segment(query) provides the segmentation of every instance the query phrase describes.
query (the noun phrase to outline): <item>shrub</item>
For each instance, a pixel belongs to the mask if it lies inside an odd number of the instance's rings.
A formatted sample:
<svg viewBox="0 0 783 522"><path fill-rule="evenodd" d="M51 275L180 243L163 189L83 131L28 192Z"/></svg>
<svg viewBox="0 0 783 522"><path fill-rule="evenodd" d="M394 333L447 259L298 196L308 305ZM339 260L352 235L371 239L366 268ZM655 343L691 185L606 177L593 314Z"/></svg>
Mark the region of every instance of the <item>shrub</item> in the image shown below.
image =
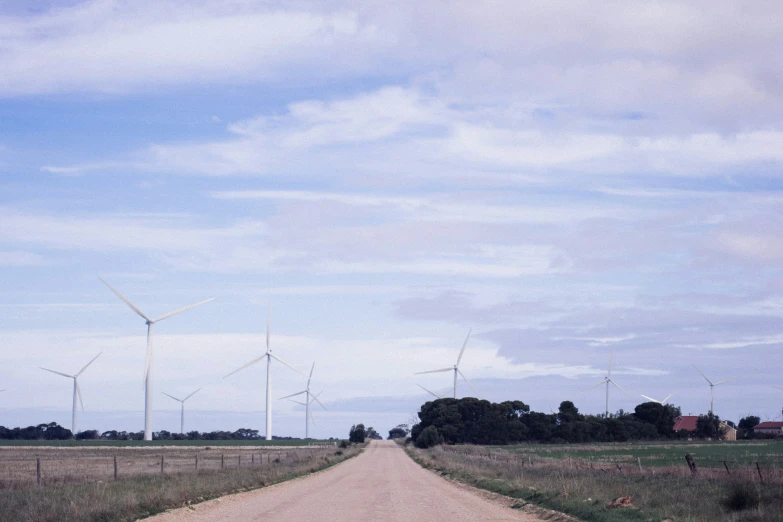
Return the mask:
<svg viewBox="0 0 783 522"><path fill-rule="evenodd" d="M760 496L759 492L753 484L741 482L735 482L729 487L728 494L723 501L723 505L728 509L734 511L739 511L758 507L760 500Z"/></svg>
<svg viewBox="0 0 783 522"><path fill-rule="evenodd" d="M344 440L342 440L339 445L340 448L344 449L348 448L349 444L348 441Z"/></svg>
<svg viewBox="0 0 783 522"><path fill-rule="evenodd" d="M415 443L416 447L424 449L435 445L442 444L444 440L443 436L439 434L437 428L431 424L421 432L416 439Z"/></svg>

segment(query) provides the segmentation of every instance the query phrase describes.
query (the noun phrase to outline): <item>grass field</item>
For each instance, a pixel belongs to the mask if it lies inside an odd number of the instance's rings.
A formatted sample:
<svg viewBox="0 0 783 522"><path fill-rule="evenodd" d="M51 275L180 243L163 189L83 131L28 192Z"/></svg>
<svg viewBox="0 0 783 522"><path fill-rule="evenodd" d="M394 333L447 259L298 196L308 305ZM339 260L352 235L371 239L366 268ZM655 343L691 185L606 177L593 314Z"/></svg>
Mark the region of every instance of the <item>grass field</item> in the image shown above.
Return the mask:
<svg viewBox="0 0 783 522"><path fill-rule="evenodd" d="M597 444L496 446L491 449L501 451L509 451L522 455L534 455L538 457L556 459L565 459L569 457L597 463L613 464L618 463L635 463L639 457L644 466L665 467L685 465L684 454L691 453L700 467L724 468L724 461L729 467L742 466L751 466L758 462L762 465L783 467L783 441L766 440L764 441L741 441L725 442L721 441L699 442L678 441L672 442L605 443Z"/></svg>
<svg viewBox="0 0 783 522"><path fill-rule="evenodd" d="M295 439L291 440L274 440L270 441L264 440L155 440L151 441L135 440L55 440L51 441L43 440L0 440L0 448L5 446L16 447L38 446L67 447L122 447L179 446L278 446L282 447L320 445L333 445L341 441L332 440Z"/></svg>
<svg viewBox="0 0 783 522"><path fill-rule="evenodd" d="M779 456L780 442L764 442L755 444L717 443L640 444L626 445L597 444L550 446L491 447L487 446L438 446L424 451L408 447L409 454L422 465L450 478L484 489L519 499L521 504L530 503L565 513L586 521L607 522L659 521L666 520L679 522L750 521L783 522L783 466L771 466L771 460L759 471L756 467L735 465L728 474L725 469L704 467L697 476L692 476L681 457L687 452L700 455L702 461L724 459L745 460ZM646 465L640 470L636 464L636 457L646 456L650 462L676 458L674 466ZM608 502L624 496L632 497L633 508L608 508ZM608 464L622 458L631 460L632 464L619 467Z"/></svg>

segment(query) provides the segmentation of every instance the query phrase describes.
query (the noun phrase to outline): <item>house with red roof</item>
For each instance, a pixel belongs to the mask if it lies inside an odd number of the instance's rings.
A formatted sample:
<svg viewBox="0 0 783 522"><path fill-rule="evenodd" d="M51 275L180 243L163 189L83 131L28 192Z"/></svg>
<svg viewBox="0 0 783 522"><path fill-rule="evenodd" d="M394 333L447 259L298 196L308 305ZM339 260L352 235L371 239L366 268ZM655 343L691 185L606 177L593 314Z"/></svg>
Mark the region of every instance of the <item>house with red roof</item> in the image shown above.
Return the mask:
<svg viewBox="0 0 783 522"><path fill-rule="evenodd" d="M698 416L680 416L675 418L675 422L673 427L674 433L684 429L689 432L696 432L697 426Z"/></svg>
<svg viewBox="0 0 783 522"><path fill-rule="evenodd" d="M783 422L771 421L767 421L759 424L754 427L753 430L755 434L767 434L774 435L778 436L783 435Z"/></svg>

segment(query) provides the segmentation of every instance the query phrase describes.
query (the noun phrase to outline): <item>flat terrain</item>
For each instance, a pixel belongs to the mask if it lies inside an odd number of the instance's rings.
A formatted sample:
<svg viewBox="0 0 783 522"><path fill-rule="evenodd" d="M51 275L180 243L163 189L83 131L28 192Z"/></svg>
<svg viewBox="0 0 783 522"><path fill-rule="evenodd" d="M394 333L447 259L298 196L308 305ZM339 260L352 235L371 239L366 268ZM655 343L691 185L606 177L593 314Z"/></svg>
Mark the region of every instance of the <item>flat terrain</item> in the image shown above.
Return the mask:
<svg viewBox="0 0 783 522"><path fill-rule="evenodd" d="M613 464L628 462L635 463L638 456L645 466L661 467L684 466L684 455L689 452L693 455L700 467L724 468L724 460L729 467L741 466L745 467L759 465L779 468L783 462L783 441L775 440L750 440L746 441L683 441L579 444L545 445L491 446L491 451L508 451L522 455L532 455L545 458L560 459L574 458L587 460L592 462Z"/></svg>
<svg viewBox="0 0 783 522"><path fill-rule="evenodd" d="M155 440L151 441L135 440L11 440L0 440L0 448L9 447L71 447L75 448L88 447L139 447L180 446L186 447L191 446L201 447L208 446L251 446L274 447L302 447L314 445L332 445L340 441L318 440L310 439L306 440L298 439L273 440L269 441L262 439L260 440Z"/></svg>
<svg viewBox="0 0 783 522"><path fill-rule="evenodd" d="M363 454L340 465L315 475L251 492L234 495L171 511L148 519L157 522L213 522L242 520L271 522L340 520L349 521L393 521L408 522L412 520L487 521L539 521L537 517L498 504L425 470L410 459L398 445L390 441L372 441Z"/></svg>

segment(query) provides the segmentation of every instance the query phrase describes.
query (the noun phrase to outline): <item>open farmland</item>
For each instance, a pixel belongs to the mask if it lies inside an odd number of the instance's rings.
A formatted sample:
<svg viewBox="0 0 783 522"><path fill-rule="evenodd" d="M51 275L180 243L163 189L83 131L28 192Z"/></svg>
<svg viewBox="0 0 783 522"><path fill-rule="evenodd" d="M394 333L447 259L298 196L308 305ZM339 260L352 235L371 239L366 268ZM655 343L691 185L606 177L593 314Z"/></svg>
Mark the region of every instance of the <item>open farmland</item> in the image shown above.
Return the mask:
<svg viewBox="0 0 783 522"><path fill-rule="evenodd" d="M360 445L343 450L333 447L265 447L249 446L215 447L203 446L197 447L158 446L154 447L67 447L0 448L0 510L5 520L26 521L87 520L131 520L175 506L180 506L231 493L262 487L326 468L361 452ZM41 482L37 485L37 462L41 464ZM114 481L115 456L118 473Z"/></svg>
<svg viewBox="0 0 783 522"><path fill-rule="evenodd" d="M662 444L492 447L486 446L438 446L427 450L409 449L411 456L424 466L459 481L588 520L602 521L683 520L695 522L753 520L783 521L783 466L776 452L780 443L765 442L757 445L711 444ZM682 458L686 452L701 456L696 463L727 460L730 469L703 466L694 477ZM634 507L613 509L606 508L610 500L630 496ZM765 463L756 468L755 462Z"/></svg>
<svg viewBox="0 0 783 522"><path fill-rule="evenodd" d="M251 440L203 440L156 440L152 441L134 440L0 440L0 452L5 451L5 447L73 447L77 448L88 447L175 447L235 446L270 447L289 447L330 446L340 442L336 440L318 440L310 439L306 441L299 439L274 440L268 441L263 439Z"/></svg>

